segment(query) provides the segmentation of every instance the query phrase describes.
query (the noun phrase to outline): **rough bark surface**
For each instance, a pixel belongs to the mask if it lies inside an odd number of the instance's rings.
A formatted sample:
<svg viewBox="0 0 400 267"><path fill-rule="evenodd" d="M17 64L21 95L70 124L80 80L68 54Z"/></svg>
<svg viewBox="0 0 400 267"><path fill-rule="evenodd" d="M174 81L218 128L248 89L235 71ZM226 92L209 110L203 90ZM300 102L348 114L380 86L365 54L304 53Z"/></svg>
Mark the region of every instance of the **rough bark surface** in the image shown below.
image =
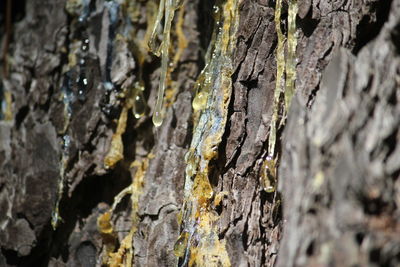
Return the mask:
<svg viewBox="0 0 400 267"><path fill-rule="evenodd" d="M335 51L335 55L323 73L321 85L311 109L306 109L298 99L293 104L285 130L284 149L281 168L282 173L280 187L283 197L285 226L280 248L278 266L324 266L328 265L341 266L398 266L400 262L400 221L399 206L400 186L399 182L400 168L400 151L398 147L400 118L399 102L400 98L399 82L400 74L399 35L400 1L394 1L388 20L379 31L379 35L360 50L356 56L344 48Z"/></svg>
<svg viewBox="0 0 400 267"><path fill-rule="evenodd" d="M184 198L185 156L193 134L192 102L195 82L204 64L204 54L212 34L214 1L184 0L183 32L188 43L170 74L170 89L167 94L165 119L161 127L155 129L151 122L160 72L160 59L140 51L139 41L144 40L149 16L154 15L159 1L47 0L12 1L12 39L7 41L5 25L0 27L1 50L9 44L7 52L8 73L2 73L0 89L12 93L12 120L0 120L0 266L100 266L110 246L119 246L134 224L135 230L132 240L134 266L175 266L178 260L172 251L180 233L179 214ZM400 262L399 213L400 198L399 99L400 2L371 0L359 1L299 1L296 96L291 107L280 148L279 191L270 193L264 191L260 181L261 165L268 155L267 143L273 107L276 73L276 50L277 40L274 18L275 1L248 0L239 2L239 23L233 60L232 91L228 111L228 120L222 141L218 148L218 159L212 162L212 174L209 178L215 194L224 193L220 205L212 208L218 216L218 237L224 241L232 266L326 266L370 265L395 266ZM137 120L129 109L125 131L122 135L123 157L113 168L106 168L104 162L129 97L120 92L141 80L145 86L146 114ZM111 207L116 195L139 177L138 163L147 162L136 208L126 196L117 207L112 218L116 237L111 241L98 231L97 218ZM58 198L59 185L62 178L66 182L59 209L63 220L54 232L51 226L52 214ZM286 29L287 4L284 0L281 29ZM177 52L179 37L174 31L171 51ZM0 11L0 24L7 18L4 0ZM80 77L88 78L88 85L82 90ZM89 49L83 48L85 39L89 39ZM1 94L2 112L6 99ZM66 105L70 115L66 116Z"/></svg>

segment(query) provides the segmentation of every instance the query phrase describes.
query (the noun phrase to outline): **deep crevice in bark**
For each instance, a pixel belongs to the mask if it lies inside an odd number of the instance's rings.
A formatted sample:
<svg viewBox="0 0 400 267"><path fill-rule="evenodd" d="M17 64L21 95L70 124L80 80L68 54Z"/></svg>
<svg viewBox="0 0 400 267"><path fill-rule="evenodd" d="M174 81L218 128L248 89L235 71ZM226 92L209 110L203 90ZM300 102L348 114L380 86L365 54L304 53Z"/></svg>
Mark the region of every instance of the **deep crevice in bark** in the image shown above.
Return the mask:
<svg viewBox="0 0 400 267"><path fill-rule="evenodd" d="M364 256L357 259L360 264L393 265L400 256L395 246L397 209L396 198L400 170L396 164L398 130L393 130L384 123L376 136L385 133L385 137L365 152L364 144L367 135L376 130L372 123L377 116L386 119L396 112L398 94L395 88L387 95L370 95L386 86L386 82L399 83L384 75L392 70L389 66L398 59L400 23L386 37L397 54L379 66L385 66L366 78L364 85L355 96L351 89L358 83L347 83L355 77L355 72L347 72L339 101L329 102L326 118L316 121L324 112L319 100L327 89L320 85L320 76L339 46L350 48L355 55L375 42L383 31L395 0L387 2L368 0L360 6L352 2L298 1L301 8L308 4L308 12L297 18L299 39L298 54L298 94L305 98L308 107L292 106L288 117L297 115L295 127L290 128L291 138L277 142L277 154L283 154L286 149L299 156L281 161L278 176L284 177L283 168L298 166L278 182L287 183L281 193L260 191L260 161L265 160L267 128L271 105L269 96L274 88L276 37L273 19L275 0L263 1L240 1L239 16L243 24L238 33L232 94L228 108L228 119L218 151L218 159L210 161L210 180L215 192L228 191L219 204L209 206L219 217L218 240L227 244L232 265L272 266L276 260L284 212L286 231L304 238L290 240L289 247L295 247L298 254L287 254L286 239L282 240L279 256L283 262L281 266L311 264L318 260L322 251L329 256L353 249ZM83 101L74 103L71 127L66 133L76 139L69 151L66 173L72 172L68 179L74 186L64 192L60 209L61 215L65 220L55 232L50 229L49 216L57 192L53 182L58 178L60 163L58 159L65 146L59 144L63 136L63 101L59 98L62 85L58 80L70 81L72 93L77 94L76 81L80 66L74 66L73 53L80 54L76 39L85 37L75 24L76 16L57 11L64 10L65 0L45 2L37 0L25 2L34 18L30 18L13 2L14 41L8 51L11 58L10 79L1 83L7 92L12 92L13 123L0 121L0 222L11 233L17 221L28 227L16 232L17 238L0 235L0 264L51 266L90 266L106 243L98 236L99 244L87 237L98 234L95 221L99 214L107 210L115 195L131 182L130 165L135 160L142 160L151 151L145 184L139 203L137 230L132 242L137 266L173 266L173 247L179 227L176 218L181 200L183 176L185 171L184 156L192 137L191 99L194 80L204 65L204 54L210 42L214 20L212 16L214 1L185 2L192 7L186 10L184 32L190 44L171 74L173 84L177 89L173 96L163 125L155 131L148 116L153 100L160 60L151 55L143 62L144 97L148 106L146 115L137 120L129 110L125 131L122 135L124 158L111 170L102 169L103 158L121 112L125 98L117 104L109 103L123 87L115 84L115 91L105 93L97 88L104 80L100 73L98 57L106 56L106 68L116 62L99 51L99 41L109 45L113 40L106 13L102 13L103 1L88 0L90 10L97 12L88 25L88 34L94 36L93 47L97 53L87 68L93 70L94 88L89 92L103 99L102 109L109 109L109 115L99 114L98 103L89 97ZM128 233L131 207L126 196L115 211L117 247ZM141 6L132 17L133 26L145 30L148 1L129 1ZM30 243L33 248L26 257L21 255L20 239L28 240L30 235L36 239ZM114 42L112 55L132 59L131 46L125 51ZM22 194L29 179L33 181L30 186L40 184L37 198ZM330 227L339 232L341 241L327 235L328 245L317 237L329 234ZM287 1L283 1L281 28L286 33ZM340 113L341 104L350 109L353 101L358 101L356 111ZM329 128L328 141L319 146L322 139L316 134ZM127 75L137 82L139 72L136 64ZM29 207L41 202L37 210L41 215L29 216ZM347 224L358 212L363 216L364 221ZM379 73L386 77L377 90L374 86ZM336 132L329 119L340 126L343 121L349 124ZM3 0L0 6L0 23L5 20ZM363 60L370 60L377 49L370 49ZM353 166L367 168L371 167L348 174ZM20 29L23 23L37 28ZM142 38L142 33L123 38ZM350 207L357 211L342 215ZM305 224L292 225L293 221L309 222ZM87 126L92 117L101 118ZM50 188L53 197L45 198ZM339 260L355 262L344 256ZM337 66L336 72L344 72L341 66ZM54 60L56 66L45 68ZM15 200L5 201L15 193ZM337 84L328 90L334 93ZM363 66L358 64L357 76ZM174 40L172 50L179 43ZM369 137L369 145L376 139ZM135 55L134 65L140 59ZM38 158L48 161L44 165ZM323 111L312 113L315 108ZM329 219L329 227L323 224ZM282 136L281 127L277 136ZM119 18L122 25L126 20Z"/></svg>
<svg viewBox="0 0 400 267"><path fill-rule="evenodd" d="M371 4L370 13L365 15L361 20L357 26L357 36L353 50L353 53L356 54L368 43L372 40L377 37L381 30L384 24L388 19L392 3L392 0L388 0L386 1L377 1Z"/></svg>

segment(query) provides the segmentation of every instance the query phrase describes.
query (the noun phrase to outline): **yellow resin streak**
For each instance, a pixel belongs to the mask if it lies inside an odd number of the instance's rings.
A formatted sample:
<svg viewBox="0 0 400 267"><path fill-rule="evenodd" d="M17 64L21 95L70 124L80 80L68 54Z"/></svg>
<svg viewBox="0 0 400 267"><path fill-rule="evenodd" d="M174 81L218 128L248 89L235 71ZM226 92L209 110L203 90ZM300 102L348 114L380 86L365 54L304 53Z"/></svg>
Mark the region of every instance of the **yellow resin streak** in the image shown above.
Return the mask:
<svg viewBox="0 0 400 267"><path fill-rule="evenodd" d="M156 20L154 13L157 13L157 4L153 1L146 1L146 9L147 27L143 37L141 38L137 38L138 32L138 28L133 26L129 33L129 37L126 41L131 44L133 54L137 62L138 76L138 81L133 82L127 90L127 106L132 109L133 114L136 119L140 119L146 112L147 106L143 93L145 89L143 78L144 63L149 57L149 45ZM129 17L131 22L135 24L139 23L141 15L142 5L136 1L126 1L122 4L125 15Z"/></svg>
<svg viewBox="0 0 400 267"><path fill-rule="evenodd" d="M114 202L110 210L102 215L98 219L98 228L102 236L105 247L102 262L108 266L116 267L119 266L132 266L134 260L133 241L133 237L137 230L137 226L139 222L138 212L139 208L139 198L143 189L145 173L148 167L148 161L155 156L150 153L147 158L140 161L134 161L131 165L131 169L135 169L136 172L131 185L123 190L114 198ZM156 5L153 1L148 1L146 4L148 26L143 39L139 41L135 41L135 29L130 32L133 43L133 52L138 61L139 75L139 81L133 83L130 88L124 88L124 93L125 103L119 118L117 128L112 138L110 149L104 160L105 168L113 168L117 162L123 159L124 146L122 141L122 137L126 128L128 114L128 110L132 108L134 116L138 119L145 113L146 105L143 95L144 87L144 83L142 79L143 66L148 56L149 50L149 46L154 48L155 33L162 17L165 1L161 0L158 16L154 16ZM175 33L178 43L178 47L173 60L173 67L175 67L187 45L187 41L182 30L184 14L184 6L180 5L180 1L173 1L167 0L165 13L169 23L164 30L164 40L159 49L153 50L153 53L158 54L162 53L162 71L160 85L169 82L168 75L170 71L168 64L169 35L171 30L171 25L173 13L178 6L181 7L178 16L178 20L175 29ZM122 240L120 246L116 247L117 236L112 225L112 216L115 209L118 204L127 194L131 194L132 218L132 224L129 234ZM135 2L124 2L124 10L133 22L137 22L140 12L140 6ZM130 41L123 38L124 41ZM166 98L168 93L166 90Z"/></svg>
<svg viewBox="0 0 400 267"><path fill-rule="evenodd" d="M297 65L296 56L297 39L296 24L296 18L298 10L297 1L295 0L289 0L288 21L288 39L287 41L288 45L286 63L286 77L285 100L285 111L287 112L289 111L290 103L295 91L296 69L296 63Z"/></svg>
<svg viewBox="0 0 400 267"><path fill-rule="evenodd" d="M232 266L225 246L225 240L220 240L215 225L219 218L217 214L213 211L211 206L213 202L219 203L221 199L214 192L209 180L210 162L218 157L217 149L222 139L227 119L228 108L232 87L231 80L232 70L232 57L236 42L235 38L238 24L238 0L228 0L213 9L216 20L213 36L206 55L206 65L199 77L196 86L198 91L204 93L200 102L201 108L195 110L195 129L189 150L185 158L187 165L185 183L185 198L182 210L182 225L183 230L175 246L175 255L182 258L183 262L192 266ZM196 245L192 244L193 239L198 240ZM195 97L193 107L197 106Z"/></svg>
<svg viewBox="0 0 400 267"><path fill-rule="evenodd" d="M104 164L106 168L113 168L117 162L123 159L123 147L122 136L125 131L127 122L128 112L128 108L124 107L121 112L116 131L112 136L111 145L110 149L104 160Z"/></svg>
<svg viewBox="0 0 400 267"><path fill-rule="evenodd" d="M275 152L276 138L278 124L279 120L280 97L283 91L284 81L285 64L284 53L284 44L285 38L282 32L281 27L281 18L282 0L276 0L275 17L275 24L278 40L276 56L277 64L277 69L276 86L274 94L274 103L273 112L270 129L268 144L268 151L270 157L274 157Z"/></svg>
<svg viewBox="0 0 400 267"><path fill-rule="evenodd" d="M108 266L113 267L131 267L134 259L133 242L133 237L137 230L137 226L139 222L138 212L139 208L139 199L142 193L144 184L144 179L146 171L147 170L149 161L153 156L149 153L148 157L140 161L134 161L129 168L136 170L134 177L132 177L132 184L114 198L114 202L111 209L98 218L98 223L97 221L98 228L103 237L106 249L106 254L103 258L103 263L107 263ZM111 221L112 214L118 204L126 194L131 194L131 217L132 223L129 234L122 240L118 249L114 253L115 246L112 242L107 244L107 238L112 241L111 236L116 236Z"/></svg>
<svg viewBox="0 0 400 267"><path fill-rule="evenodd" d="M296 49L297 45L296 22L295 24L298 9L296 0L289 0L288 15L288 32L286 38L282 32L281 25L281 20L282 0L276 0L275 17L275 24L278 41L276 54L277 66L276 88L274 94L274 104L269 136L268 141L268 158L263 162L261 178L265 189L268 192L274 192L276 184L276 170L278 166L279 157L276 153L277 131L284 126L291 101L295 91L296 69ZM285 41L287 45L287 52L285 58ZM268 175L263 174L267 168L268 170ZM284 104L281 100L283 94L284 98Z"/></svg>
<svg viewBox="0 0 400 267"><path fill-rule="evenodd" d="M12 110L12 95L10 91L4 91L4 96L6 107L4 113L4 120L7 121L11 121L13 117Z"/></svg>

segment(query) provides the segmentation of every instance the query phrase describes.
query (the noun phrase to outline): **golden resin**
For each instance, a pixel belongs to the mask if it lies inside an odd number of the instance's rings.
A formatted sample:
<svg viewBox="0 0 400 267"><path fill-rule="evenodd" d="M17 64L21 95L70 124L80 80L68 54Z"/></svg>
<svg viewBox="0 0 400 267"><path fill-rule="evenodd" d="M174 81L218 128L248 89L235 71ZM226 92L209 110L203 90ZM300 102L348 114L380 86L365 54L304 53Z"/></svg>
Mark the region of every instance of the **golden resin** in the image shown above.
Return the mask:
<svg viewBox="0 0 400 267"><path fill-rule="evenodd" d="M158 90L156 103L154 109L153 116L152 120L154 125L157 127L161 126L163 119L163 102L164 94L167 84L167 76L169 65L169 55L171 31L171 26L175 11L179 4L179 1L175 0L161 0L159 5L159 9L149 44L149 47L153 53L155 53L158 57L161 53L161 70L159 82L159 86ZM163 39L161 44L159 48L155 48L155 40L156 36L157 28L161 22L162 17L164 12L164 20Z"/></svg>
<svg viewBox="0 0 400 267"><path fill-rule="evenodd" d="M186 163L185 198L182 210L182 222L183 234L189 236L187 242L179 239L177 243L179 257L190 266L232 266L226 249L224 240L220 240L215 226L219 218L213 210L213 205L220 203L224 194L215 193L208 177L210 172L209 168L210 162L216 159L218 155L217 150L223 136L227 120L228 108L232 87L232 57L236 42L235 38L238 24L238 0L228 0L215 5L213 14L215 22L210 44L205 57L205 66L198 78L195 86L196 94L192 104L194 109L194 121L195 125L191 144L185 159ZM196 239L196 243L191 242Z"/></svg>

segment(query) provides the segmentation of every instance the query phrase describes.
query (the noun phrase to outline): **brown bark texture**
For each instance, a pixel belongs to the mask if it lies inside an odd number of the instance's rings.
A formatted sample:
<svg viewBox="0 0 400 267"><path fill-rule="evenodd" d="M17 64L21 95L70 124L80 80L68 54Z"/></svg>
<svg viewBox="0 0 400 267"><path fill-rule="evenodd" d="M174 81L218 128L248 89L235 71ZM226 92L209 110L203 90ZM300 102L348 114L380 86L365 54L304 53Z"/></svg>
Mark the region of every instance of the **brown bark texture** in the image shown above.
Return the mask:
<svg viewBox="0 0 400 267"><path fill-rule="evenodd" d="M276 1L260 0L184 0L176 10L171 29L170 62L168 66L164 121L160 127L154 127L151 116L155 108L159 81L162 71L160 58L145 50L160 1L50 0L5 0L0 3L0 46L1 52L0 105L0 266L378 266L400 266L400 0L328 0L311 0L297 1L296 91L284 125L277 131L278 185L275 191L265 191L262 181L264 163L269 156L268 141L274 108L274 93L276 89L278 40L275 22ZM199 113L191 108L202 69L207 66L207 48L213 43L215 31L222 31L218 15L224 5L237 2L238 24L229 39L235 48L228 62L231 67L226 123L215 149L217 156L208 161L208 179L213 195L207 199L206 213L214 220L212 233L216 239L203 240L195 233L184 243L186 198L187 155L198 130ZM295 1L283 1L280 20L283 33L288 31L288 6ZM220 255L213 258L214 252L201 251L202 242L209 242ZM159 28L155 39L158 43L164 39ZM178 254L180 239L184 249Z"/></svg>

